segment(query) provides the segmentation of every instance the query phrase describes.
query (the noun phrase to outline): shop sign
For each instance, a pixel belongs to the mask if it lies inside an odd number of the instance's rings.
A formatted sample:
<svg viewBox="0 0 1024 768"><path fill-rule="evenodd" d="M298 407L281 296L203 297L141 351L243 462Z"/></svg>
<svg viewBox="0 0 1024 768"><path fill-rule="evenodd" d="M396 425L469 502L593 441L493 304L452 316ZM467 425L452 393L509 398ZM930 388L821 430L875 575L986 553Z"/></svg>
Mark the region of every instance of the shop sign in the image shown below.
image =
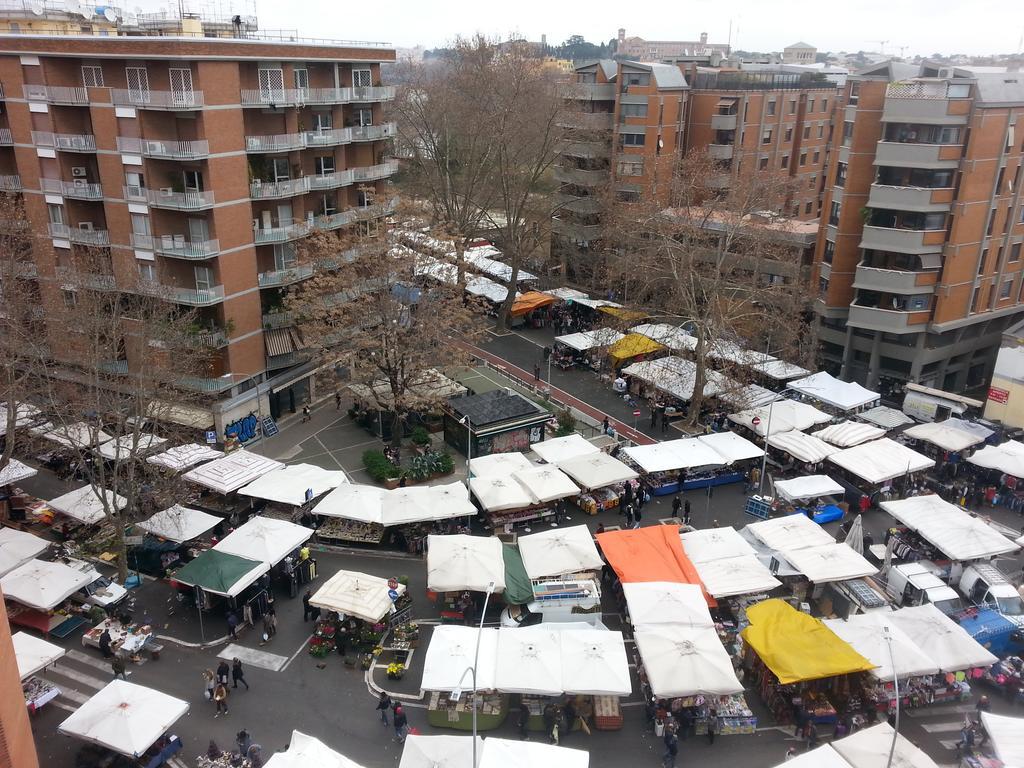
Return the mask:
<svg viewBox="0 0 1024 768"><path fill-rule="evenodd" d="M988 394L988 399L997 403L1006 404L1009 398L1010 392L1004 389L996 387L990 387Z"/></svg>

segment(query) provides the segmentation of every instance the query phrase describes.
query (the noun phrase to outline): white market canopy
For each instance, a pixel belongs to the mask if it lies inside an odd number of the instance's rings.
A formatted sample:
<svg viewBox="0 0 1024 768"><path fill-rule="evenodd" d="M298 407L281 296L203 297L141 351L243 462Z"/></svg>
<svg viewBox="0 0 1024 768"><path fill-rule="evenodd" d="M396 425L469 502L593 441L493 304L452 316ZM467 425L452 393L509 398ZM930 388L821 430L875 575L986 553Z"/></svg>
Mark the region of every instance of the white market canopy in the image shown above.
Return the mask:
<svg viewBox="0 0 1024 768"><path fill-rule="evenodd" d="M935 461L889 438L883 438L837 452L828 457L829 461L847 470L871 484L879 484L912 473L934 467Z"/></svg>
<svg viewBox="0 0 1024 768"><path fill-rule="evenodd" d="M792 548L783 547L779 551L793 567L815 584L847 580L872 575L879 569L845 543L832 543L819 546Z"/></svg>
<svg viewBox="0 0 1024 768"><path fill-rule="evenodd" d="M551 464L556 464L561 461L580 456L599 452L600 449L577 433L565 436L548 439L533 445L532 450L544 461Z"/></svg>
<svg viewBox="0 0 1024 768"><path fill-rule="evenodd" d="M39 471L13 458L11 458L6 466L0 470L0 487L19 482L22 480L35 476Z"/></svg>
<svg viewBox="0 0 1024 768"><path fill-rule="evenodd" d="M24 402L16 404L15 429L32 425L41 419L41 413L40 409L33 405ZM0 402L0 437L5 436L7 428L7 421L9 414L9 407L7 402Z"/></svg>
<svg viewBox="0 0 1024 768"><path fill-rule="evenodd" d="M723 465L727 462L725 458L709 446L695 438L684 438L643 445L625 447L622 452L644 471L650 473L673 471L686 468Z"/></svg>
<svg viewBox="0 0 1024 768"><path fill-rule="evenodd" d="M998 659L981 645L962 627L929 602L919 606L902 608L886 616L902 631L919 650L937 664L941 672L953 672L980 667L988 667L995 663Z"/></svg>
<svg viewBox="0 0 1024 768"><path fill-rule="evenodd" d="M585 489L597 489L635 479L639 477L638 473L627 465L603 452L582 456L567 460L559 463L559 468L568 475L579 485Z"/></svg>
<svg viewBox="0 0 1024 768"><path fill-rule="evenodd" d="M659 625L637 628L634 635L654 696L662 699L698 695L729 695L742 692L743 687L736 677L731 660L714 627L703 627L679 625Z"/></svg>
<svg viewBox="0 0 1024 768"><path fill-rule="evenodd" d="M167 439L148 433L127 435L105 442L96 449L96 453L106 459L117 461L141 456L154 450L166 443Z"/></svg>
<svg viewBox="0 0 1024 768"><path fill-rule="evenodd" d="M355 616L369 622L377 622L395 610L393 601L389 594L391 590L386 579L358 572L340 570L320 587L310 598L311 605L342 614ZM400 596L407 588L399 582L394 589Z"/></svg>
<svg viewBox="0 0 1024 768"><path fill-rule="evenodd" d="M628 582L621 584L628 609L629 619L636 630L665 624L704 627L710 627L714 625L705 596L699 585L670 582Z"/></svg>
<svg viewBox="0 0 1024 768"><path fill-rule="evenodd" d="M722 431L699 436L696 439L723 457L725 463L730 464L735 462L763 456L764 450L749 440L731 431Z"/></svg>
<svg viewBox="0 0 1024 768"><path fill-rule="evenodd" d="M101 521L105 516L104 505L93 486L87 485L49 501L48 506L53 510L86 524L91 524ZM123 509L127 504L127 499L120 495L104 489L99 490L112 508Z"/></svg>
<svg viewBox="0 0 1024 768"><path fill-rule="evenodd" d="M567 475L555 466L545 465L534 467L528 470L521 470L514 473L513 477L531 496L535 503L545 503L579 495L580 490Z"/></svg>
<svg viewBox="0 0 1024 768"><path fill-rule="evenodd" d="M718 399L736 409L748 409L760 407L780 399L780 395L764 387L754 384L750 384L736 388L732 388L718 394Z"/></svg>
<svg viewBox="0 0 1024 768"><path fill-rule="evenodd" d="M50 542L30 533L6 527L0 527L0 576L4 575L18 567L32 560L47 550Z"/></svg>
<svg viewBox="0 0 1024 768"><path fill-rule="evenodd" d="M592 535L585 524L554 529L519 537L517 543L527 575L534 580L548 577L600 570L605 563L598 551Z"/></svg>
<svg viewBox="0 0 1024 768"><path fill-rule="evenodd" d="M464 484L458 483L411 487L386 490L375 486L343 484L330 493L313 508L313 513L322 516L337 517L388 526L447 519L476 514L476 509L469 499L469 493Z"/></svg>
<svg viewBox="0 0 1024 768"><path fill-rule="evenodd" d="M542 624L498 632L498 643L495 676L495 688L503 692L547 696L557 696L564 692L561 646L560 642L561 632L546 628Z"/></svg>
<svg viewBox="0 0 1024 768"><path fill-rule="evenodd" d="M802 514L793 514L749 524L747 528L755 537L772 550L795 549L822 546L835 543L835 539L821 527Z"/></svg>
<svg viewBox="0 0 1024 768"><path fill-rule="evenodd" d="M95 572L84 572L61 563L34 559L16 568L0 578L0 589L6 599L10 599L41 611L48 611L56 607L77 591L95 579Z"/></svg>
<svg viewBox="0 0 1024 768"><path fill-rule="evenodd" d="M22 681L58 660L65 655L66 649L23 631L19 631L11 636L20 677Z"/></svg>
<svg viewBox="0 0 1024 768"><path fill-rule="evenodd" d="M1018 550L1018 545L981 520L934 494L930 494L899 500L881 502L880 506L902 524L915 531L953 561L963 561L986 558Z"/></svg>
<svg viewBox="0 0 1024 768"><path fill-rule="evenodd" d="M695 564L727 558L751 555L756 554L754 549L733 527L713 528L688 531L680 534L682 545L687 558Z"/></svg>
<svg viewBox="0 0 1024 768"><path fill-rule="evenodd" d="M294 729L286 751L274 753L262 766L265 768L362 768L362 766L329 747L320 740Z"/></svg>
<svg viewBox="0 0 1024 768"><path fill-rule="evenodd" d="M201 463L218 459L224 457L223 453L207 445L197 444L189 444L176 446L154 456L146 458L147 463L164 467L173 471L183 471Z"/></svg>
<svg viewBox="0 0 1024 768"><path fill-rule="evenodd" d="M284 467L282 463L258 454L239 449L218 459L194 468L182 476L186 479L221 494L229 494L247 485L262 476L272 471Z"/></svg>
<svg viewBox="0 0 1024 768"><path fill-rule="evenodd" d="M625 373L658 389L666 394L683 401L689 401L692 397L696 382L696 364L690 360L672 356L636 362L623 369ZM703 393L705 397L719 396L724 392L736 390L740 387L736 382L717 371L707 370Z"/></svg>
<svg viewBox="0 0 1024 768"><path fill-rule="evenodd" d="M613 329L603 328L593 330L569 334L555 337L555 342L580 352L584 352L596 348L609 346L623 338L624 334ZM577 303L584 303L578 299Z"/></svg>
<svg viewBox="0 0 1024 768"><path fill-rule="evenodd" d="M782 433L774 433L767 438L767 442L771 446L787 453L798 461L811 464L818 464L840 449L818 438L800 431L793 430Z"/></svg>
<svg viewBox="0 0 1024 768"><path fill-rule="evenodd" d="M867 421L880 427L887 430L900 426L914 423L913 419L901 411L887 406L878 406L858 413L857 417L862 420Z"/></svg>
<svg viewBox="0 0 1024 768"><path fill-rule="evenodd" d="M519 452L496 453L469 459L469 469L471 476L481 477L492 476L499 476L506 477L519 470L529 469L534 466L524 454Z"/></svg>
<svg viewBox="0 0 1024 768"><path fill-rule="evenodd" d="M433 629L424 659L421 688L426 691L440 691L471 690L474 684L472 673L466 673L467 669L473 668L479 641L479 653L475 668L476 679L475 683L478 690L495 690L498 630L454 625L439 625Z"/></svg>
<svg viewBox="0 0 1024 768"><path fill-rule="evenodd" d="M824 619L824 624L858 653L875 665L872 675L884 682L893 681L894 675L903 680L910 677L939 673L939 666L916 646L891 620L891 613L870 612L862 614L850 615L848 619ZM886 639L886 631L890 639Z"/></svg>
<svg viewBox="0 0 1024 768"><path fill-rule="evenodd" d="M453 735L426 735L410 733L405 740L398 768L476 768L473 763L473 737ZM477 740L477 756L482 755L483 741L478 735ZM308 768L308 766L298 766L295 768Z"/></svg>
<svg viewBox="0 0 1024 768"><path fill-rule="evenodd" d="M771 433L775 434L795 430L805 430L817 424L826 423L832 420L832 416L808 404L790 400L778 400L773 403L728 415L729 420L753 430L759 436L764 437L770 421Z"/></svg>
<svg viewBox="0 0 1024 768"><path fill-rule="evenodd" d="M777 381L784 381L807 375L811 372L801 367L778 359L772 359L763 362L751 364L750 368L755 371Z"/></svg>
<svg viewBox="0 0 1024 768"><path fill-rule="evenodd" d="M220 552L255 561L266 563L272 567L280 562L290 553L306 542L313 535L313 530L284 520L260 516L252 518L216 544L213 549Z"/></svg>
<svg viewBox="0 0 1024 768"><path fill-rule="evenodd" d="M491 475L483 477L477 476L469 480L470 490L485 511L494 512L526 508L534 504L534 499L530 492L512 477L506 476Z"/></svg>
<svg viewBox="0 0 1024 768"><path fill-rule="evenodd" d="M1024 765L1024 719L994 714L990 712L981 712L981 718L983 726L988 735L997 758L1006 766L1010 768L1019 768Z"/></svg>
<svg viewBox="0 0 1024 768"><path fill-rule="evenodd" d="M470 294L480 297L497 304L505 301L508 295L508 288L485 277L478 276L468 278L466 284L465 291Z"/></svg>
<svg viewBox="0 0 1024 768"><path fill-rule="evenodd" d="M808 752L798 753L793 758L786 758L784 762L779 764L774 768L855 768L828 744L824 745ZM874 768L874 766L867 766L864 768Z"/></svg>
<svg viewBox="0 0 1024 768"><path fill-rule="evenodd" d="M787 386L797 391L820 402L844 411L850 411L877 401L881 398L878 392L873 392L854 382L845 382L834 377L826 372L819 372L791 382Z"/></svg>
<svg viewBox="0 0 1024 768"><path fill-rule="evenodd" d="M466 590L486 591L490 583L494 583L494 592L503 592L505 587L505 574L502 543L499 538L458 534L454 535L427 535L427 589L436 592L446 592Z"/></svg>
<svg viewBox="0 0 1024 768"><path fill-rule="evenodd" d="M903 434L908 437L924 441L933 444L946 451L959 452L983 442L985 438L947 422L927 422L905 429Z"/></svg>
<svg viewBox="0 0 1024 768"><path fill-rule="evenodd" d="M693 351L697 344L697 339L682 328L665 323L645 323L637 325L630 329L631 333L639 334L663 345L672 351Z"/></svg>
<svg viewBox="0 0 1024 768"><path fill-rule="evenodd" d="M977 466L998 471L1018 478L1024 477L1024 444L1014 440L1009 440L997 446L988 445L978 450L967 459L967 461Z"/></svg>
<svg viewBox="0 0 1024 768"><path fill-rule="evenodd" d="M299 506L349 481L343 470L329 471L315 465L301 463L285 466L267 473L240 489L239 494L293 506Z"/></svg>
<svg viewBox="0 0 1024 768"><path fill-rule="evenodd" d="M63 426L56 426L51 423L47 423L37 426L31 427L29 431L33 434L39 436L63 446L76 449L93 449L106 442L112 440L113 436L96 427L83 422L77 422Z"/></svg>
<svg viewBox="0 0 1024 768"><path fill-rule="evenodd" d="M541 292L552 296L563 301L583 299L590 299L587 294L578 290L566 287L562 287L541 291Z"/></svg>
<svg viewBox="0 0 1024 768"><path fill-rule="evenodd" d="M878 439L885 436L886 430L866 423L850 421L843 421L813 432L814 436L840 448L852 447L868 441Z"/></svg>
<svg viewBox="0 0 1024 768"><path fill-rule="evenodd" d="M189 704L185 701L156 690L122 680L115 679L84 703L58 727L59 732L105 747L123 755L140 757L180 718L189 710Z"/></svg>
<svg viewBox="0 0 1024 768"><path fill-rule="evenodd" d="M693 564L706 590L712 597L721 598L739 595L768 592L782 585L756 555L752 554L713 560Z"/></svg>
<svg viewBox="0 0 1024 768"><path fill-rule="evenodd" d="M776 493L782 498L788 501L797 501L814 499L827 496L842 496L845 492L844 487L826 475L809 475L786 480L777 480L774 484Z"/></svg>
<svg viewBox="0 0 1024 768"><path fill-rule="evenodd" d="M221 518L201 511L175 504L171 507L156 513L147 520L137 523L137 527L161 538L180 543L186 542L201 536L221 522Z"/></svg>
<svg viewBox="0 0 1024 768"><path fill-rule="evenodd" d="M834 741L829 745L853 768L880 768L889 764L889 758L893 740L894 730L886 721L872 727L864 729L844 738ZM891 765L901 768L939 768L936 763L908 739L896 733L896 744Z"/></svg>
<svg viewBox="0 0 1024 768"><path fill-rule="evenodd" d="M477 768L589 768L589 753L583 750L567 748L533 741L518 741L490 737L484 740L484 748Z"/></svg>

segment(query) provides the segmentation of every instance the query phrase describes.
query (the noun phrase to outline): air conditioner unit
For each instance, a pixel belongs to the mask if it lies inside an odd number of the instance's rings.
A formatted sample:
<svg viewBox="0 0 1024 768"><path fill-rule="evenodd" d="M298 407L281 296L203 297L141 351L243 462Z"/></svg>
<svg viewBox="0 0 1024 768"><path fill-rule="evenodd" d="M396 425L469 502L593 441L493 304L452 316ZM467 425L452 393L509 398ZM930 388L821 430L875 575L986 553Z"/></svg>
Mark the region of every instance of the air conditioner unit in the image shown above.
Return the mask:
<svg viewBox="0 0 1024 768"><path fill-rule="evenodd" d="M78 178L83 178L87 176L87 167L72 167L72 176Z"/></svg>
<svg viewBox="0 0 1024 768"><path fill-rule="evenodd" d="M252 180L252 186L257 187L261 187L262 183L262 179L257 178Z"/></svg>
<svg viewBox="0 0 1024 768"><path fill-rule="evenodd" d="M85 222L79 222L78 227L80 230L87 231L94 231L94 226L93 222Z"/></svg>
<svg viewBox="0 0 1024 768"><path fill-rule="evenodd" d="M82 188L86 187L88 183L85 179L79 178L73 179L73 186L76 188Z"/></svg>
<svg viewBox="0 0 1024 768"><path fill-rule="evenodd" d="M174 192L173 188L160 188L161 196L165 197L169 197L173 196Z"/></svg>

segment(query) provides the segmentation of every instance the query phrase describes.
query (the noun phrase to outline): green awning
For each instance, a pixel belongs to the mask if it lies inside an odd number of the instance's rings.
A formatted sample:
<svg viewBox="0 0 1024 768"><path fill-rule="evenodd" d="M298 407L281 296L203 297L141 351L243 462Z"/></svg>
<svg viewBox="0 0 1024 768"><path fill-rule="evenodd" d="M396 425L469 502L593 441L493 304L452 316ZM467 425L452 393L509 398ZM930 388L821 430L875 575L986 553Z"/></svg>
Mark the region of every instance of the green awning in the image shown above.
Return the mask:
<svg viewBox="0 0 1024 768"><path fill-rule="evenodd" d="M526 572L520 552L515 545L503 544L503 554L505 573L505 589L503 595L505 602L510 605L523 605L531 602L534 598L531 581Z"/></svg>
<svg viewBox="0 0 1024 768"><path fill-rule="evenodd" d="M208 592L230 597L234 597L270 569L268 564L211 549L204 552L175 573L172 579L186 585L197 586Z"/></svg>

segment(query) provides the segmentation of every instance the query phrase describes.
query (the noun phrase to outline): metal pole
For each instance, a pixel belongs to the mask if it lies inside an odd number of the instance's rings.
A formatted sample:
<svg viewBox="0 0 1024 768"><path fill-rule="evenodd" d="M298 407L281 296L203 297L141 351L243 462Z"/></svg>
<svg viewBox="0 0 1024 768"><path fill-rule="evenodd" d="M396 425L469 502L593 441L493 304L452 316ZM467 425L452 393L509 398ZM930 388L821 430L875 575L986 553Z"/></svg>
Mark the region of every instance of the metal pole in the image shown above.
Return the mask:
<svg viewBox="0 0 1024 768"><path fill-rule="evenodd" d="M201 640L205 643L205 634L203 625L201 601L201 589L197 584L195 587L195 597L199 622L201 636Z"/></svg>
<svg viewBox="0 0 1024 768"><path fill-rule="evenodd" d="M758 487L758 495L762 497L768 453L768 438L770 434L771 421L775 399L769 405L767 422L764 437L764 452L762 460L762 464Z"/></svg>
<svg viewBox="0 0 1024 768"><path fill-rule="evenodd" d="M464 416L467 429L467 468L466 485L468 490L470 484L471 474L470 461L471 463L472 437L472 431L470 417Z"/></svg>
<svg viewBox="0 0 1024 768"><path fill-rule="evenodd" d="M895 725L887 761L886 768L891 768L893 762L895 750L899 733L900 717L900 696L898 678L894 657L892 645L892 639L889 627L885 626L883 629L883 636L887 643L889 651L890 660L893 670L893 676L895 700L896 709L895 714Z"/></svg>
<svg viewBox="0 0 1024 768"><path fill-rule="evenodd" d="M488 586L479 624L474 655L474 660L472 670L473 691L472 714L472 750L473 766L477 766L477 713L478 709L477 682L476 668L478 663L478 657L486 613L489 599L495 588L495 584L492 580Z"/></svg>

